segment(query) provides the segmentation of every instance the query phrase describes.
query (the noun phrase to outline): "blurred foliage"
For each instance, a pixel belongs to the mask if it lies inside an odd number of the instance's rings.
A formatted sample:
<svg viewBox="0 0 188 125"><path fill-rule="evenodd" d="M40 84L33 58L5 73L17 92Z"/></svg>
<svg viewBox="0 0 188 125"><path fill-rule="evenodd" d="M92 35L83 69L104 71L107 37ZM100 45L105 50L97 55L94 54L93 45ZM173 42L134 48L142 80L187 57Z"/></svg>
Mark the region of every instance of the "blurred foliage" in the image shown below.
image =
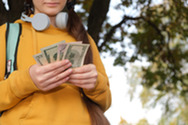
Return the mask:
<svg viewBox="0 0 188 125"><path fill-rule="evenodd" d="M150 125L146 119L142 119L137 122L139 123L134 124L132 123L128 123L126 120L121 117L121 120L119 124L117 125Z"/></svg>
<svg viewBox="0 0 188 125"><path fill-rule="evenodd" d="M123 15L124 19L123 25L115 30L119 32L125 32L119 34L128 34L125 36L132 40L128 45L125 45L129 47L134 46L134 50L133 54L128 56L128 50L123 49L109 48L104 46L102 50L107 51L107 50L111 51L116 58L114 64L115 65L125 66L129 62L134 62L138 61L142 62L143 58L148 62L148 66L142 66L139 77L142 80L139 80L144 89L140 96L141 99L144 106L151 106L153 107L160 103L163 107L163 119L165 116L165 125L171 124L174 120L178 125L188 124L187 120L188 116L187 112L184 110L187 109L188 101L188 66L187 68L188 60L188 17L188 4L187 0L164 0L159 3L155 3L158 1L146 0L122 0L122 4L117 7L121 10L125 10L122 8L131 8L139 13L134 15L130 15L126 13ZM119 38L120 40L118 41L112 37L111 41L107 41L113 44L117 43L117 42L121 43L121 37ZM128 27L135 26L134 31L130 31ZM138 80L138 78L134 79L132 76L131 79ZM124 30L117 30L122 29Z"/></svg>
<svg viewBox="0 0 188 125"><path fill-rule="evenodd" d="M120 121L119 125L131 125L129 124L128 124L126 120L121 117L121 121Z"/></svg>
<svg viewBox="0 0 188 125"><path fill-rule="evenodd" d="M93 0L84 0L80 1L82 0L77 0L77 6L79 6L79 10L78 8L77 12L84 22L86 25L88 18L89 14L91 6L92 6Z"/></svg>
<svg viewBox="0 0 188 125"><path fill-rule="evenodd" d="M142 119L135 125L149 125L148 121L146 119Z"/></svg>

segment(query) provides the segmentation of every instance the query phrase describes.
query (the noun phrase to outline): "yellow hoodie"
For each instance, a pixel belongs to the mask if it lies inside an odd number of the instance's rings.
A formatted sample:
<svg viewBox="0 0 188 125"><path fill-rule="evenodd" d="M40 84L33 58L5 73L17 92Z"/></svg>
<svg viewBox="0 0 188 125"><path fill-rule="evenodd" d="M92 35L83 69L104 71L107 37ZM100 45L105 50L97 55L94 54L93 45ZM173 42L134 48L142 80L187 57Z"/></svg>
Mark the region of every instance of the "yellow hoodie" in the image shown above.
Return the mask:
<svg viewBox="0 0 188 125"><path fill-rule="evenodd" d="M70 36L66 30L61 30L52 26L51 26L46 30L42 32L38 32L33 29L30 23L28 23L18 20L17 23L22 23L22 33L20 37L20 42L18 47L17 60L17 66L18 70L14 71L7 80L3 80L5 72L5 54L6 48L5 39L6 25L2 25L0 28L0 112L4 111L3 115L0 118L0 125L90 125L90 120L87 108L82 98L81 92L79 88L70 84L63 83L62 85L52 90L47 92L43 92L38 89L32 81L29 74L29 67L36 63L33 57L34 54L40 53L40 48L42 48L64 40L67 42L73 42L77 40L71 36ZM111 92L110 92L108 79L103 65L101 61L99 53L95 44L93 40L89 36L90 44L92 49L93 55L93 61L96 66L98 73L97 86L92 90L84 90L84 93L91 99L99 105L105 111L110 107L111 101Z"/></svg>

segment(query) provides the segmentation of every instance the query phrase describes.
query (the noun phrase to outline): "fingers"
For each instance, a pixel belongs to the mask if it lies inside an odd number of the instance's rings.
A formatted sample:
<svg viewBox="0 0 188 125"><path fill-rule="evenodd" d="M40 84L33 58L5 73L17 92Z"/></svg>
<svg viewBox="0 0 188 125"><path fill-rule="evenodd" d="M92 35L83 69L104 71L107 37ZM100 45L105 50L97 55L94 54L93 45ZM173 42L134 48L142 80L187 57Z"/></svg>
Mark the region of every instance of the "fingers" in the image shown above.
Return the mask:
<svg viewBox="0 0 188 125"><path fill-rule="evenodd" d="M67 82L69 79L69 77L66 77L62 79L57 82L49 84L48 86L41 86L39 89L43 91L48 91L59 86L63 83Z"/></svg>
<svg viewBox="0 0 188 125"><path fill-rule="evenodd" d="M54 76L55 77L52 77L45 82L46 83L41 86L46 87L50 85L51 84L58 83L63 80L67 78L67 79L71 78L69 77L72 72L72 69L69 69L64 72L60 73L59 74ZM63 83L65 82L60 82Z"/></svg>
<svg viewBox="0 0 188 125"><path fill-rule="evenodd" d="M43 69L43 71L41 72L46 73L52 71L56 71L54 70L58 69L62 67L63 68L64 67L65 69L63 70L67 69L65 67L66 66L71 64L69 60L62 60L64 61L59 61L52 63L51 63L47 65L41 66Z"/></svg>
<svg viewBox="0 0 188 125"><path fill-rule="evenodd" d="M77 68L74 68L73 72L74 74L79 73L83 73L88 72L94 69L96 69L95 65L91 64L87 64L89 65L85 65Z"/></svg>
<svg viewBox="0 0 188 125"><path fill-rule="evenodd" d="M75 85L78 84L76 85L80 84L79 85L87 84L91 84L89 83L94 84L95 84L97 80L95 79L97 78L92 78L88 79L81 79L83 80L77 79L69 79L69 83L70 82Z"/></svg>
<svg viewBox="0 0 188 125"><path fill-rule="evenodd" d="M90 90L95 88L96 84L75 84L75 86L85 89Z"/></svg>
<svg viewBox="0 0 188 125"><path fill-rule="evenodd" d="M45 65L46 66L41 66L37 64L30 67L29 71L31 78L36 86L40 89L40 90L45 91L52 89L55 87L56 87L65 82L67 82L67 79L68 81L70 77L69 77L72 72L72 69L67 69L70 68L71 64L68 60L62 60L64 61L60 61Z"/></svg>
<svg viewBox="0 0 188 125"><path fill-rule="evenodd" d="M69 82L78 87L90 90L91 89L95 88L96 84L96 81L98 81L94 78L92 78L90 79L79 80L75 79L69 79Z"/></svg>
<svg viewBox="0 0 188 125"><path fill-rule="evenodd" d="M69 62L64 65L60 66L60 67L53 70L49 70L49 71L45 73L44 77L49 78L49 79L53 77L66 70L70 67L71 67L72 64Z"/></svg>
<svg viewBox="0 0 188 125"><path fill-rule="evenodd" d="M70 76L71 81L72 80L76 79L77 80L92 79L92 78L97 79L98 74L96 69L94 65L85 65L85 66L73 69L73 71L71 75Z"/></svg>
<svg viewBox="0 0 188 125"><path fill-rule="evenodd" d="M73 69L73 71L71 75L70 76L69 82L76 86L87 89L91 89L95 87L96 86L97 76L98 78L98 73L95 66L96 65L90 64L88 65L87 65Z"/></svg>
<svg viewBox="0 0 188 125"><path fill-rule="evenodd" d="M70 76L71 79L79 79L79 80L92 78L95 77L97 77L97 72L88 72L84 73L81 73L77 74L79 73L75 74L73 72ZM74 70L73 69L73 71L74 71Z"/></svg>
<svg viewBox="0 0 188 125"><path fill-rule="evenodd" d="M87 89L91 89L95 87L96 86L97 78L98 77L84 78L85 79L77 78L73 79L71 76L70 79L67 81L74 85L78 87L84 88Z"/></svg>
<svg viewBox="0 0 188 125"><path fill-rule="evenodd" d="M72 69L69 67L71 67L71 63L67 60L62 60L64 61L60 61L45 65L46 66L35 65L30 68L30 75L33 81L38 88L43 91L47 91L59 86L60 85L63 83L68 82L69 82L74 85L82 88L91 89L95 87L96 85L97 78L98 74L95 65L91 64L85 65L84 66Z"/></svg>

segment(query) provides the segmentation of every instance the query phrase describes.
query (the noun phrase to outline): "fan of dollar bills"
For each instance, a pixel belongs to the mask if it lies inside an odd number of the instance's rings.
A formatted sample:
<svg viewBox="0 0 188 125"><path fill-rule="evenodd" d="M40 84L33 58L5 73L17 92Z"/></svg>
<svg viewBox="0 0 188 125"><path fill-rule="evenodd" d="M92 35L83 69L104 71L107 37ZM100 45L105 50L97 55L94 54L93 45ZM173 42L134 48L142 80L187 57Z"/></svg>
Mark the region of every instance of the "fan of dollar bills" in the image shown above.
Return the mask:
<svg viewBox="0 0 188 125"><path fill-rule="evenodd" d="M90 45L88 44L82 44L82 42L77 42L65 43L65 41L61 41L61 42L55 44L42 48L41 49L41 53L37 54L33 56L37 63L41 65L43 65L48 64L53 62L62 60L67 59L72 63L72 66L73 68L82 66L84 62L85 56Z"/></svg>

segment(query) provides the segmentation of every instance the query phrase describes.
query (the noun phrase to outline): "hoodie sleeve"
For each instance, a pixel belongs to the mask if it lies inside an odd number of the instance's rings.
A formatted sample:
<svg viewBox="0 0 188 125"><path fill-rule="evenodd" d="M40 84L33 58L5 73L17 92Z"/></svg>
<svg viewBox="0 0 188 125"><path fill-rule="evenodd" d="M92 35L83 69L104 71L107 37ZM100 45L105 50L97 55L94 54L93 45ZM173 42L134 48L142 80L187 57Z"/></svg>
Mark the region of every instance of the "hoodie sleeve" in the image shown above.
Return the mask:
<svg viewBox="0 0 188 125"><path fill-rule="evenodd" d="M19 101L28 96L32 93L37 90L37 88L32 81L29 74L29 70L21 71L15 71L12 73L10 75L8 79L4 80L6 56L5 57L6 48L5 39L6 25L2 25L0 28L0 66L0 112L8 109L12 107L18 103Z"/></svg>
<svg viewBox="0 0 188 125"><path fill-rule="evenodd" d="M88 90L84 89L84 92L88 98L89 97L92 100L98 104L99 104L103 111L105 111L110 107L111 103L111 92L109 86L109 81L107 75L105 71L105 69L101 60L100 55L97 48L95 43L91 37L89 36L90 43L93 55L93 62L97 69L98 74L97 83L95 88L91 90Z"/></svg>

